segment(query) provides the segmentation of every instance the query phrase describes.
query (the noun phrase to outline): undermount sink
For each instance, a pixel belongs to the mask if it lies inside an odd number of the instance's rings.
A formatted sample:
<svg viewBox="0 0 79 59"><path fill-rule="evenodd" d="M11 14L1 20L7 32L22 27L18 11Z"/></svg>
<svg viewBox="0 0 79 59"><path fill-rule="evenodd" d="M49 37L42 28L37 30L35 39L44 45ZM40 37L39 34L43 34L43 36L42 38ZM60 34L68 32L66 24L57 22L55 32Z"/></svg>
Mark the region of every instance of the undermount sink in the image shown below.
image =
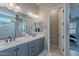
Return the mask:
<svg viewBox="0 0 79 59"><path fill-rule="evenodd" d="M21 42L27 40L26 37L19 37L15 39L15 44L17 42Z"/></svg>
<svg viewBox="0 0 79 59"><path fill-rule="evenodd" d="M39 33L34 32L36 33L31 33L28 35L33 37L37 35Z"/></svg>

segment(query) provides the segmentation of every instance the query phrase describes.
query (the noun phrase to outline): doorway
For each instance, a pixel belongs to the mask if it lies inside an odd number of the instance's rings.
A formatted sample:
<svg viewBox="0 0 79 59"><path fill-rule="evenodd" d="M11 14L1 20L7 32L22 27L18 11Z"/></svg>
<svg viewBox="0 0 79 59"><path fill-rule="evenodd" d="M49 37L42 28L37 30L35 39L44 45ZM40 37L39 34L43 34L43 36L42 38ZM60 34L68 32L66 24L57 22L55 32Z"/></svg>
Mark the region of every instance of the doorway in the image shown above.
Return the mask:
<svg viewBox="0 0 79 59"><path fill-rule="evenodd" d="M61 24L64 22L63 18L64 20L63 16L64 18L64 13L62 12L64 12L62 7L59 7L52 9L50 13L50 52L52 52L52 55L59 55L57 56L62 55L63 50L62 52L63 48L64 50L64 45L62 36L64 33L63 34L64 30L61 28L65 27Z"/></svg>

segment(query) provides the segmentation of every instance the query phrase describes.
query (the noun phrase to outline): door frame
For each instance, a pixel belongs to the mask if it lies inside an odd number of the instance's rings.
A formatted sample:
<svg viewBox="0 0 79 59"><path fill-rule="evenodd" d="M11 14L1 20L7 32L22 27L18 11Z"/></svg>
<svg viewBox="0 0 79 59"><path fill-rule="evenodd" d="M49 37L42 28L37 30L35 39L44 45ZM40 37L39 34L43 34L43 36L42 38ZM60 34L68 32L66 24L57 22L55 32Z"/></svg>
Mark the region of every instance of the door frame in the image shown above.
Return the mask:
<svg viewBox="0 0 79 59"><path fill-rule="evenodd" d="M48 21L49 25L48 24L49 30L49 34L48 37L49 35L48 46L48 51L52 50L50 48L50 19L51 15L50 14L51 10L53 10L57 8L63 7L64 4L60 4L60 5L53 7L48 10L49 11L48 15L49 13L48 17Z"/></svg>
<svg viewBox="0 0 79 59"><path fill-rule="evenodd" d="M65 24L64 31L64 55L63 53L64 56L68 55L70 47L69 36L69 30L70 18L69 20L70 12L70 4L68 3L63 3L65 4L61 4L55 7L48 9L48 29L49 27L48 32L48 51L50 51L50 11L54 9L59 7L63 7L64 9L64 26Z"/></svg>
<svg viewBox="0 0 79 59"><path fill-rule="evenodd" d="M70 21L70 3L66 3L65 5L64 3L64 8L65 12L64 10L64 16L65 28L65 35L64 46L65 50L64 55L67 56L68 56L70 48L70 40L68 39L70 39L69 35L69 31Z"/></svg>

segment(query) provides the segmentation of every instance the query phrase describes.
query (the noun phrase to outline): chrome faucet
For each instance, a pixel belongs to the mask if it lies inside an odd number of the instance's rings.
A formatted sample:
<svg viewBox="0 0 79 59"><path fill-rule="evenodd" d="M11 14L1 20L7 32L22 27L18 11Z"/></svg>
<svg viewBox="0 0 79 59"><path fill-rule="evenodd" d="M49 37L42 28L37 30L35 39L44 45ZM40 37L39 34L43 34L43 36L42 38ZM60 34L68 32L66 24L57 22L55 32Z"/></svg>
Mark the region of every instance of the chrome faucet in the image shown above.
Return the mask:
<svg viewBox="0 0 79 59"><path fill-rule="evenodd" d="M10 39L10 43L12 41L12 37L7 37Z"/></svg>

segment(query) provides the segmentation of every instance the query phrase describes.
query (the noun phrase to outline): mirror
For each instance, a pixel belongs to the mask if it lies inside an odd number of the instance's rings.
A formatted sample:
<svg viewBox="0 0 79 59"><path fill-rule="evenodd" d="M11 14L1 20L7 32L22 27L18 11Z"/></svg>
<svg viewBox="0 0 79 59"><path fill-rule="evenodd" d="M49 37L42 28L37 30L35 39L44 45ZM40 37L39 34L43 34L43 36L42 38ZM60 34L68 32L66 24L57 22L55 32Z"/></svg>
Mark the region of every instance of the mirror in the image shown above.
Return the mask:
<svg viewBox="0 0 79 59"><path fill-rule="evenodd" d="M0 39L2 39L10 37L15 37L15 25L16 19L15 18L11 18L4 15L5 16L1 15L0 16Z"/></svg>
<svg viewBox="0 0 79 59"><path fill-rule="evenodd" d="M32 27L32 31L35 32L42 32L43 24L42 22L33 22Z"/></svg>
<svg viewBox="0 0 79 59"><path fill-rule="evenodd" d="M28 33L38 33L43 31L43 22L42 21L38 21L38 19L34 19L30 17L27 17L28 27Z"/></svg>
<svg viewBox="0 0 79 59"><path fill-rule="evenodd" d="M13 38L17 37L21 37L24 36L27 32L27 19L26 15L20 12L15 12L12 10L10 10L4 7L0 7L0 39L7 39L9 37L15 37Z"/></svg>
<svg viewBox="0 0 79 59"><path fill-rule="evenodd" d="M16 31L15 30L16 36L16 37L20 37L25 35L27 32L27 28L26 30L27 26L27 24L26 26L27 22L26 17L22 17L18 15L16 15L16 24L15 22L16 26L15 28L17 29L15 29Z"/></svg>
<svg viewBox="0 0 79 59"><path fill-rule="evenodd" d="M7 39L9 37L13 37L14 38L18 37L22 37L26 35L27 34L34 33L38 33L43 31L43 24L40 20L39 22L38 19L35 19L26 15L21 12L16 12L5 7L0 7L0 39Z"/></svg>

